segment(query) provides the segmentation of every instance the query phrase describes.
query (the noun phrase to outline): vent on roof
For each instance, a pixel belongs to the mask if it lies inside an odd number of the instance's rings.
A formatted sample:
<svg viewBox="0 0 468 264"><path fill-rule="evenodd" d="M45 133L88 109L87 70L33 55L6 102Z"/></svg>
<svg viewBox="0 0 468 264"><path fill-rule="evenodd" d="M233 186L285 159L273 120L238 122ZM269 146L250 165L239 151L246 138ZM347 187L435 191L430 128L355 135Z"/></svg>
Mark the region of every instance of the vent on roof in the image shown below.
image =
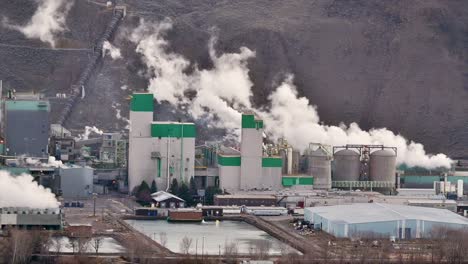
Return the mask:
<svg viewBox="0 0 468 264"><path fill-rule="evenodd" d="M161 157L160 152L151 152L151 159L160 159Z"/></svg>

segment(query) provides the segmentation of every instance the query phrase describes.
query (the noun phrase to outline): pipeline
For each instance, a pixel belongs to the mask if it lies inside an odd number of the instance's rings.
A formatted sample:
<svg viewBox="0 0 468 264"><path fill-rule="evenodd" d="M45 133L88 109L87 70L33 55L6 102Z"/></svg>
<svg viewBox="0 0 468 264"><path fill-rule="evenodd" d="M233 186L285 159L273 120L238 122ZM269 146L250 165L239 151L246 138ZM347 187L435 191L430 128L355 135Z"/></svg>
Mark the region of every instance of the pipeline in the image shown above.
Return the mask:
<svg viewBox="0 0 468 264"><path fill-rule="evenodd" d="M67 100L66 104L62 112L57 121L58 124L63 125L71 113L73 108L81 94L81 89L85 86L96 67L103 56L103 46L104 42L109 40L116 30L120 22L123 18L125 14L125 11L120 9L115 9L113 16L106 29L102 35L98 40L94 49L93 54L90 60L83 71L82 71L76 84L71 86L71 93Z"/></svg>

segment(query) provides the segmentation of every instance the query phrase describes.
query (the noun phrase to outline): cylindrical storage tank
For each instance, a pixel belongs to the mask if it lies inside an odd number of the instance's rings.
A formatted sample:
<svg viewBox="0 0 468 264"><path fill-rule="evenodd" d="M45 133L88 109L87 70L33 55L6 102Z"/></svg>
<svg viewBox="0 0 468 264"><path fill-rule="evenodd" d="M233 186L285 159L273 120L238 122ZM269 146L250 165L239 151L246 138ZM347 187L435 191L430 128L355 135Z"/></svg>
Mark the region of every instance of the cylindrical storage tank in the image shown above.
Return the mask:
<svg viewBox="0 0 468 264"><path fill-rule="evenodd" d="M287 174L290 175L292 174L293 164L293 151L292 147L289 147L287 150Z"/></svg>
<svg viewBox="0 0 468 264"><path fill-rule="evenodd" d="M292 174L299 174L300 164L300 152L296 150L293 150L292 155L293 160L292 161Z"/></svg>
<svg viewBox="0 0 468 264"><path fill-rule="evenodd" d="M331 189L331 158L322 148L318 148L318 149L307 154L307 165L308 163L307 172L308 174L314 177L314 189Z"/></svg>
<svg viewBox="0 0 468 264"><path fill-rule="evenodd" d="M396 156L393 151L382 149L384 150L379 150L375 151L370 154L370 181L376 181L395 182L396 162Z"/></svg>
<svg viewBox="0 0 468 264"><path fill-rule="evenodd" d="M334 162L335 168L333 176L333 181L359 181L361 161L360 163L360 155L355 151L347 149L342 150L338 151L334 154Z"/></svg>

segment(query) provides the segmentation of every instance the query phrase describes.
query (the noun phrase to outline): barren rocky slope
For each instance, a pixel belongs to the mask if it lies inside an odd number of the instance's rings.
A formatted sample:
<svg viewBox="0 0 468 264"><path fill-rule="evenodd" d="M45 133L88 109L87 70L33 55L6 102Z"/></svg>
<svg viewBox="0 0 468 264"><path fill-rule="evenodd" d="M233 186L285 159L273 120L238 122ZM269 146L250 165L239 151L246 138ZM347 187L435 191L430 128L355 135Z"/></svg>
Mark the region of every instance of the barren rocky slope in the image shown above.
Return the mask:
<svg viewBox="0 0 468 264"><path fill-rule="evenodd" d="M424 144L430 152L443 152L456 156L465 155L465 146L468 142L468 119L465 114L468 110L468 36L468 2L461 0L388 0L384 1L354 0L249 0L230 1L200 0L167 0L163 1L141 0L120 0L119 4L127 4L129 12L114 41L115 46L121 47L125 59L113 61L106 58L89 84L87 97L78 104L68 124L76 128L94 124L107 129L124 128L125 122L116 119L113 104L121 104L123 116L128 114L126 97L133 90L144 88L147 82L136 74L142 66L131 45L124 37L142 18L156 21L169 16L175 21L175 28L169 35L173 50L206 67L210 67L206 47L210 29L215 25L219 30L220 41L217 46L219 51L235 51L242 45L256 50L257 58L249 63L255 86L255 104L264 104L269 93L284 72L294 73L301 94L307 96L317 107L322 120L329 124L357 122L364 128L387 127ZM0 78L4 80L6 87L14 87L20 90L41 90L52 95L59 91L66 92L87 59L86 51L71 52L12 48L1 44L8 44L47 47L40 42L25 39L19 33L0 27ZM69 31L62 37L61 46L91 48L94 41L105 26L105 21L111 14L99 5L83 0L76 0L67 20ZM6 16L13 20L24 21L35 11L30 1L22 0L15 1L0 0L0 16ZM168 118L165 110L158 118ZM130 89L119 89L126 84ZM55 110L61 107L57 103Z"/></svg>

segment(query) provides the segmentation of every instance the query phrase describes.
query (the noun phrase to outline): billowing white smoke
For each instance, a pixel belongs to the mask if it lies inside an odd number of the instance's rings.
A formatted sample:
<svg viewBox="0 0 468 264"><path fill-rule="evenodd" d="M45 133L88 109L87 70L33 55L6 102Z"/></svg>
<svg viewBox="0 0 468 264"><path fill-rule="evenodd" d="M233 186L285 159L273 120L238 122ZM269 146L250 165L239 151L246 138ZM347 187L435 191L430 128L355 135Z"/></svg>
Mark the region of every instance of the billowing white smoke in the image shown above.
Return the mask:
<svg viewBox="0 0 468 264"><path fill-rule="evenodd" d="M238 131L241 115L238 109L251 107L250 100L252 83L248 76L247 60L255 56L255 53L247 48L241 48L240 53L227 53L217 57L214 49L215 39L211 39L209 47L211 60L215 66L210 70L203 70L191 65L189 61L179 54L173 53L167 51L169 44L164 38L167 31L173 27L169 19L157 24L149 24L142 21L140 25L131 35L131 40L137 44L137 52L143 55L143 58L154 77L150 81L149 89L159 101L166 101L176 106L184 108L196 118L210 118L213 126L226 128L232 132ZM196 96L190 100L184 95L190 91L196 91Z"/></svg>
<svg viewBox="0 0 468 264"><path fill-rule="evenodd" d="M169 19L157 24L149 24L142 21L140 25L131 36L131 40L137 44L137 52L141 54L151 73L155 77L151 79L149 89L159 101L166 101L191 113L195 118L204 117L210 117L214 126L227 128L229 132L235 135L239 135L239 127L242 109L251 109L252 83L248 75L247 60L255 56L254 52L245 47L241 48L239 53L230 53L217 56L214 48L215 38L211 39L208 46L210 57L213 62L214 67L209 70L200 69L182 56L167 50L169 44L164 38L167 31L173 27ZM284 81L269 97L271 104L268 110L254 109L257 115L264 119L266 132L274 139L285 137L295 148L303 149L311 142L333 145L358 144L381 144L398 148L398 163L429 168L450 166L451 160L443 154L432 156L426 154L422 145L411 141L409 142L403 137L383 128L363 132L355 122L349 125L333 126L322 125L315 106L311 105L307 98L298 96L296 88L293 84L293 76L289 74ZM197 91L196 96L190 100L185 95L190 90Z"/></svg>
<svg viewBox="0 0 468 264"><path fill-rule="evenodd" d="M111 58L115 60L118 59L122 58L120 49L117 48L112 45L109 41L105 41L103 44L103 56L108 55L110 55Z"/></svg>
<svg viewBox="0 0 468 264"><path fill-rule="evenodd" d="M55 38L56 34L60 33L66 30L66 17L74 1L62 0L38 0L38 7L31 19L25 26L11 25L5 22L6 26L19 31L24 34L27 38L40 39L41 41L49 43L54 48L56 44L56 40Z"/></svg>
<svg viewBox="0 0 468 264"><path fill-rule="evenodd" d="M6 171L0 171L0 207L24 207L44 209L47 208L58 208L59 203L52 192L35 182L32 176L27 174L23 174L15 177Z"/></svg>
<svg viewBox="0 0 468 264"><path fill-rule="evenodd" d="M44 163L39 160L40 159L30 158L26 158L25 161L28 165L34 166L49 167L60 168L64 168L68 166L64 165L62 161L58 160L56 160L56 158L52 156L49 156L48 161L47 163Z"/></svg>
<svg viewBox="0 0 468 264"><path fill-rule="evenodd" d="M439 154L431 156L427 155L422 144L416 143L412 141L408 142L403 136L394 134L393 132L384 128L374 129L367 131L360 129L358 124L352 123L348 126L343 124L340 126L331 126L321 125L316 108L312 106L307 98L298 96L296 88L292 83L293 79L291 74L269 97L271 104L270 112L257 112L264 120L267 132L275 138L285 137L291 145L299 147L306 147L309 142L315 142L337 146L349 144L381 144L388 146L397 147L398 151L397 161L399 164L404 163L410 166L419 166L428 168L443 167L450 167L451 160L445 154Z"/></svg>
<svg viewBox="0 0 468 264"><path fill-rule="evenodd" d="M85 132L82 134L80 134L78 139L82 140L86 140L89 139L90 134L93 133L100 135L102 135L104 132L96 127L97 126L85 126Z"/></svg>

